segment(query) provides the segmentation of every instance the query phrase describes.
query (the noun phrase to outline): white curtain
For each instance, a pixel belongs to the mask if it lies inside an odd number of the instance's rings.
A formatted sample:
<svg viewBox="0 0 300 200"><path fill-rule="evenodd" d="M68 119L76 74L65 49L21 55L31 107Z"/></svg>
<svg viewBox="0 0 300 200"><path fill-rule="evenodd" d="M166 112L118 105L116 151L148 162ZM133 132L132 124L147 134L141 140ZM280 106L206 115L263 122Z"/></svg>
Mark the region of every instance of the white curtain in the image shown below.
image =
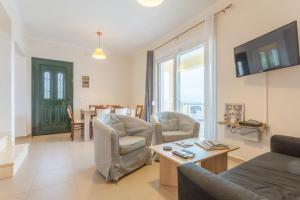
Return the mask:
<svg viewBox="0 0 300 200"><path fill-rule="evenodd" d="M205 62L205 99L205 133L204 137L207 139L216 140L217 138L217 126L216 122L217 112L217 80L216 57L216 36L215 32L214 13L210 13L206 16L205 23L205 28L207 35L206 51Z"/></svg>

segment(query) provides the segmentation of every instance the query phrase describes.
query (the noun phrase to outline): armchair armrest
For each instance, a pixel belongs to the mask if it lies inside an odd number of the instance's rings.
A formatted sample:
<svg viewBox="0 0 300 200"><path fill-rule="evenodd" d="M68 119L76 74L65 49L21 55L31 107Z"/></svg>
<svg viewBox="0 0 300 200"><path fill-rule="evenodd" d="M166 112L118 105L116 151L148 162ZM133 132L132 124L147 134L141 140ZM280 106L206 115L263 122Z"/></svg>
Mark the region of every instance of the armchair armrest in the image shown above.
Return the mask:
<svg viewBox="0 0 300 200"><path fill-rule="evenodd" d="M275 135L271 137L271 152L275 152L277 153L289 155L289 156L300 157L300 138L293 137L280 135Z"/></svg>
<svg viewBox="0 0 300 200"><path fill-rule="evenodd" d="M119 152L119 136L114 129L103 123L98 119L94 117L93 124L93 129L95 148L95 159L101 159L103 158L108 159L108 157L113 160L118 160L120 155Z"/></svg>
<svg viewBox="0 0 300 200"><path fill-rule="evenodd" d="M263 200L264 198L255 193L251 191L241 187L218 176L209 172L193 163L191 163L178 167L178 188L179 200Z"/></svg>
<svg viewBox="0 0 300 200"><path fill-rule="evenodd" d="M152 115L150 119L150 122L153 128L154 133L155 137L155 143L156 145L161 144L163 143L162 128L162 127L156 115Z"/></svg>

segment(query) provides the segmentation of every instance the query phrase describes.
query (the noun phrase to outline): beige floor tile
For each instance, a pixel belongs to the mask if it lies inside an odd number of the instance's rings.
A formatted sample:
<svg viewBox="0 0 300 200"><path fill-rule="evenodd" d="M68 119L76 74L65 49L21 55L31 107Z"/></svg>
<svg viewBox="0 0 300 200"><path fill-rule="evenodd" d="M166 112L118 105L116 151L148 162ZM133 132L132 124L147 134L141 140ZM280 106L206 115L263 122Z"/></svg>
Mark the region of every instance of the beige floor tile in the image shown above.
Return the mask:
<svg viewBox="0 0 300 200"><path fill-rule="evenodd" d="M11 179L8 179L0 180L0 192L1 196L5 197L23 193L29 192L34 177L30 175L23 174L21 175L17 173L15 177Z"/></svg>
<svg viewBox="0 0 300 200"><path fill-rule="evenodd" d="M119 199L126 200L133 200L137 198L131 198L129 195L130 191L126 191L121 189L121 188L116 187L112 187L105 189L100 189L96 187L94 187L90 189L88 193L82 194L81 193L81 198L87 200L93 200L97 199L102 200L121 200ZM132 190L131 192L133 192Z"/></svg>
<svg viewBox="0 0 300 200"><path fill-rule="evenodd" d="M242 161L242 160L231 157L229 157L228 165L228 169L234 168L235 167L243 163L245 161Z"/></svg>
<svg viewBox="0 0 300 200"><path fill-rule="evenodd" d="M37 190L32 190L29 195L28 200L81 200L80 197L76 184L71 182L69 182L67 183L59 184L41 189Z"/></svg>
<svg viewBox="0 0 300 200"><path fill-rule="evenodd" d="M1 200L27 200L29 195L29 194L27 191L26 193L22 193L14 195L7 196L5 197L1 196Z"/></svg>
<svg viewBox="0 0 300 200"><path fill-rule="evenodd" d="M53 170L43 171L38 172L38 173L34 179L32 184L31 189L34 190L43 188L67 182L70 182L74 180L75 178L75 173L73 169L74 168L68 167L70 168L62 168Z"/></svg>
<svg viewBox="0 0 300 200"><path fill-rule="evenodd" d="M66 158L56 157L54 154L53 157L49 158L51 157L41 159L37 164L36 162L36 170L39 171L45 171L59 169L63 168L72 167L72 159L70 157Z"/></svg>
<svg viewBox="0 0 300 200"><path fill-rule="evenodd" d="M147 165L126 176L116 183L107 183L102 175L97 172L94 162L94 146L93 141L87 142L83 142L78 136L74 142L70 142L70 134L63 134L59 135L54 135L26 138L16 142L21 143L30 142L29 154L16 176L12 179L0 180L0 188L1 200L70 200L96 200L94 199L104 200L177 200L177 189L173 187L168 187L160 186L159 181L159 163L154 163L151 165ZM238 165L242 162L234 159L229 159L229 169Z"/></svg>

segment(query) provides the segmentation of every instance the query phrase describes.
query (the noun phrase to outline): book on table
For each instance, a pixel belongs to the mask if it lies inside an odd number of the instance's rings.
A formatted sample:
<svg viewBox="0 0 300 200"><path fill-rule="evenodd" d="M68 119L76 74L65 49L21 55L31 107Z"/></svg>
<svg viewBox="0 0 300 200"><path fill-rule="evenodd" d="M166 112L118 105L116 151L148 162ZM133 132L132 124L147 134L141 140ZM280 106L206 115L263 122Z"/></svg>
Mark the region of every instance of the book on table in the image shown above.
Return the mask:
<svg viewBox="0 0 300 200"><path fill-rule="evenodd" d="M206 150L224 150L229 149L228 145L223 144L216 141L208 140L199 140L195 142L195 144Z"/></svg>

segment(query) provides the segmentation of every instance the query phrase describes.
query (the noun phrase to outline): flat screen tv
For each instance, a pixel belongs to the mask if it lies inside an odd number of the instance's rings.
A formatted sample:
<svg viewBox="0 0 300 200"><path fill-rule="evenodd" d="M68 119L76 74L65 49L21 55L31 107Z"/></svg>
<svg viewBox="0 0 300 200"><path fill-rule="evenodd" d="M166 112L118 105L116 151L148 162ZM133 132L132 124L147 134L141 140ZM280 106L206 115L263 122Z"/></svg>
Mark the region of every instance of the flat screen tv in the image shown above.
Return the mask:
<svg viewBox="0 0 300 200"><path fill-rule="evenodd" d="M236 72L236 76L240 77L253 74L288 67L298 65L300 64L299 53L298 35L297 24L297 20L291 23L273 31L258 38L248 42L239 46L234 49L235 56Z"/></svg>

